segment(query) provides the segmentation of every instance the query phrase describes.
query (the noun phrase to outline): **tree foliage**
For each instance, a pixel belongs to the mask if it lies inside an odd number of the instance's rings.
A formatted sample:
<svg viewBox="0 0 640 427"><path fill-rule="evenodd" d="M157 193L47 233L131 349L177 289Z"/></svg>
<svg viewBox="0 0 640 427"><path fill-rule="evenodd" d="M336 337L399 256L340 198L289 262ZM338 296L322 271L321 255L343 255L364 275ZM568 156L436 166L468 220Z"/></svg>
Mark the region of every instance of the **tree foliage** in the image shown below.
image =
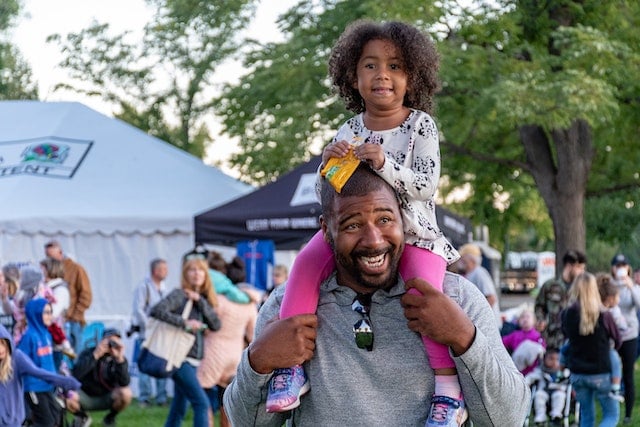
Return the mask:
<svg viewBox="0 0 640 427"><path fill-rule="evenodd" d="M231 162L249 181L267 182L308 158L312 152L318 153L348 114L330 91L326 76L327 57L333 43L349 22L361 18L406 20L430 32L437 41L442 58L442 87L436 114L442 134L443 171L447 185L440 187L445 199L469 183L472 197L454 205L453 209L491 227L493 244L499 247L534 228L540 246L554 245L558 254L569 248L585 249L587 236L585 216L602 212L609 231L602 231L603 226L589 229L591 236L620 240L632 230L617 220L638 215L639 175L639 81L628 74L639 67L639 3L631 1L609 0L512 0L467 2L402 0L398 2L303 0L281 17L279 25L287 40L263 45L257 42L244 62L250 71L238 84L227 85L218 105L228 134L240 138L241 151Z"/></svg>
<svg viewBox="0 0 640 427"><path fill-rule="evenodd" d="M36 84L33 80L31 69L24 60L16 47L10 43L6 42L2 36L5 33L14 25L14 21L20 12L20 3L16 0L3 0L0 4L0 100L7 100L32 99L37 99L38 93Z"/></svg>
<svg viewBox="0 0 640 427"><path fill-rule="evenodd" d="M98 96L117 107L116 116L199 157L203 156L207 145L211 142L211 135L204 121L212 112L215 85L212 78L217 67L238 51L240 44L237 34L246 26L254 12L254 0L221 1L215 2L200 0L146 0L156 13L153 20L145 26L141 41L130 32L112 35L108 24L95 22L89 27L77 33L50 36L48 40L59 44L64 55L62 66L70 72L71 81L59 84L57 88L67 88L92 96Z"/></svg>

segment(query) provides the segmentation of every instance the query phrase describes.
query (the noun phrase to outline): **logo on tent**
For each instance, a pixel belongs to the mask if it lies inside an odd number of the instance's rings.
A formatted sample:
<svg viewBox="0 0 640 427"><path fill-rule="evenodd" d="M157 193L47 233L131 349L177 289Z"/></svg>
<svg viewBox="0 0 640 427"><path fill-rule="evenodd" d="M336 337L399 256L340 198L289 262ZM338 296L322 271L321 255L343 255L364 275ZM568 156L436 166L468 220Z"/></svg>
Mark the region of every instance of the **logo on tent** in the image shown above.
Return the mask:
<svg viewBox="0 0 640 427"><path fill-rule="evenodd" d="M4 177L20 175L30 175L46 177L66 178L71 179L84 159L92 145L92 141L79 140L55 137L48 137L20 141L0 142L0 177Z"/></svg>
<svg viewBox="0 0 640 427"><path fill-rule="evenodd" d="M298 184L290 202L290 206L294 207L309 204L318 203L318 201L315 189L316 180L317 178L315 173L310 174L305 174L301 175Z"/></svg>

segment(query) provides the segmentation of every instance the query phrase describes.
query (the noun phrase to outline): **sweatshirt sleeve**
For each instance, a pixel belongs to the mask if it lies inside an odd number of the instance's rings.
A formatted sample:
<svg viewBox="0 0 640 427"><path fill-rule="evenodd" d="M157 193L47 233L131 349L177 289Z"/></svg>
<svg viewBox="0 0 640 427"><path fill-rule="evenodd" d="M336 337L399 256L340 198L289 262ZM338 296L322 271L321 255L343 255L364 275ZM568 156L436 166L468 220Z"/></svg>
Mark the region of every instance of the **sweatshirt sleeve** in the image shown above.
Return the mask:
<svg viewBox="0 0 640 427"><path fill-rule="evenodd" d="M76 378L69 376L63 376L38 367L20 350L16 349L13 355L16 362L16 375L22 376L25 375L29 375L45 381L57 387L61 387L65 390L76 390L80 388L80 383Z"/></svg>
<svg viewBox="0 0 640 427"><path fill-rule="evenodd" d="M237 370L236 376L226 390L223 397L223 406L227 408L226 413L232 425L247 426L279 427L285 424L288 413L266 413L263 403L266 399L266 391L272 373L260 374L254 371L249 362L250 345L243 351L241 360ZM256 334L259 334L266 324L265 319L272 319L279 314L279 300L276 299L276 295L281 293L281 287L275 289L260 310Z"/></svg>
<svg viewBox="0 0 640 427"><path fill-rule="evenodd" d="M445 288L446 293L459 303L476 327L476 335L471 347L463 354L457 357L450 353L456 365L461 386L470 415L476 425L511 426L522 425L529 409L530 391L523 376L517 369L502 343L499 331L495 322L494 314L484 297L475 286L462 277L456 276L460 286ZM522 402L518 405L505 405L505 402Z"/></svg>

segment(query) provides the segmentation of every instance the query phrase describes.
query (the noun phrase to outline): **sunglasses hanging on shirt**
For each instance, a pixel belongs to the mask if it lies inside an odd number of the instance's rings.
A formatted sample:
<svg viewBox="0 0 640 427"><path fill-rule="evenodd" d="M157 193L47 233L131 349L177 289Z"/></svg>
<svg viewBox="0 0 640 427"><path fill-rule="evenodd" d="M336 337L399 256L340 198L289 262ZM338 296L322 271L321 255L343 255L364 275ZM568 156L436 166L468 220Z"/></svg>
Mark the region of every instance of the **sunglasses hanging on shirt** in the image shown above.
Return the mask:
<svg viewBox="0 0 640 427"><path fill-rule="evenodd" d="M367 350L372 352L374 337L371 320L369 316L371 301L371 295L358 294L354 300L351 306L354 311L360 314L363 317L354 324L353 329L356 344L358 348Z"/></svg>

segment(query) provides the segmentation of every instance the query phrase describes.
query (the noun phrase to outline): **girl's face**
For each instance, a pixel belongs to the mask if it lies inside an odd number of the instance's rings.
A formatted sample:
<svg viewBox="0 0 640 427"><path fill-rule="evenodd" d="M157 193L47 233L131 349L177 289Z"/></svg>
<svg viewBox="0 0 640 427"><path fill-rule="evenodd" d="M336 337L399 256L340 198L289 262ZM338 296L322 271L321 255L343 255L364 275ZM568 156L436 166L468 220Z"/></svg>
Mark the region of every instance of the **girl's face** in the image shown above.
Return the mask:
<svg viewBox="0 0 640 427"><path fill-rule="evenodd" d="M546 367L555 370L559 370L560 368L560 361L559 354L557 353L551 353L544 356L544 363Z"/></svg>
<svg viewBox="0 0 640 427"><path fill-rule="evenodd" d="M192 265L192 266L188 267L185 273L187 282L196 290L200 288L204 284L207 272L196 266Z"/></svg>
<svg viewBox="0 0 640 427"><path fill-rule="evenodd" d="M356 71L357 81L353 84L364 100L366 111L377 110L385 111L402 108L403 102L407 89L408 78L404 66L400 51L392 42L385 40L371 40L365 44L362 54L358 62Z"/></svg>
<svg viewBox="0 0 640 427"><path fill-rule="evenodd" d="M9 351L7 341L6 339L0 339L0 360L4 360L7 356Z"/></svg>
<svg viewBox="0 0 640 427"><path fill-rule="evenodd" d="M52 322L52 309L51 305L47 304L44 307L42 314L43 322L46 327L50 326Z"/></svg>
<svg viewBox="0 0 640 427"><path fill-rule="evenodd" d="M535 322L534 315L531 311L525 311L520 315L518 323L521 329L525 331L531 330L533 327Z"/></svg>

